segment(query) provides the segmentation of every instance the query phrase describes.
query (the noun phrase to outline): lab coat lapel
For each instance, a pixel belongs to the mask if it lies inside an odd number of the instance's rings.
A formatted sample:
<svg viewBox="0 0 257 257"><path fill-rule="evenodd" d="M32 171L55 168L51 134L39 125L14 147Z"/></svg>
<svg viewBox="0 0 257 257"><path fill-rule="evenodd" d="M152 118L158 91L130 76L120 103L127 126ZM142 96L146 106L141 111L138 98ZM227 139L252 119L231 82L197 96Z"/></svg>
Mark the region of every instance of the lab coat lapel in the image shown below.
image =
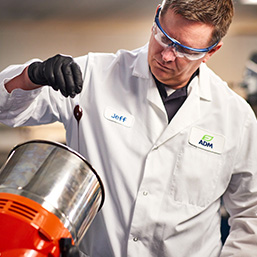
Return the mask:
<svg viewBox="0 0 257 257"><path fill-rule="evenodd" d="M152 106L154 106L158 107L159 111L161 111L161 113L160 113L163 117L165 124L168 121L167 118L165 107L162 100L155 82L152 76L152 79L150 81L149 90L148 88L147 94L147 98L149 102L150 102Z"/></svg>
<svg viewBox="0 0 257 257"><path fill-rule="evenodd" d="M158 146L164 143L179 133L184 129L188 127L197 121L201 116L201 112L200 108L201 104L201 101L209 102L211 99L210 90L208 80L205 80L203 84L203 79L199 73L199 77L195 77L190 84L188 90L189 95L184 103L173 118L168 126L161 136L158 140L156 144ZM201 74L201 68L200 71Z"/></svg>
<svg viewBox="0 0 257 257"><path fill-rule="evenodd" d="M158 131L160 136L155 145L158 146L164 143L169 140L181 131L187 127L194 123L199 119L201 115L200 106L202 101L211 101L210 81L209 80L206 64L202 63L199 69L200 70L199 75L192 80L188 88L188 96L186 100L177 113L173 118L170 123L165 130L165 124L167 124L168 120L165 108L161 98L154 80L150 73L149 68L145 63L147 63L148 43L139 55L136 61L134 66L133 75L141 78L149 80L149 86L147 90L147 98L151 105L158 108L160 121L161 120L162 125Z"/></svg>
<svg viewBox="0 0 257 257"><path fill-rule="evenodd" d="M192 87L190 87L191 92L184 103L173 118L170 123L166 130L160 139L161 144L168 140L172 137L174 136L188 126L193 123L200 118L200 100L198 87L197 83L195 83L198 79L195 78L192 82Z"/></svg>
<svg viewBox="0 0 257 257"><path fill-rule="evenodd" d="M148 52L148 44L146 44L138 56L138 58L136 59L133 71L133 76L135 76L141 78L146 79L149 81L148 88L146 88L147 92L147 99L153 107L154 108L158 107L159 115L163 120L165 122L169 121L167 119L166 111L161 98L157 87L151 73L149 69L147 58Z"/></svg>

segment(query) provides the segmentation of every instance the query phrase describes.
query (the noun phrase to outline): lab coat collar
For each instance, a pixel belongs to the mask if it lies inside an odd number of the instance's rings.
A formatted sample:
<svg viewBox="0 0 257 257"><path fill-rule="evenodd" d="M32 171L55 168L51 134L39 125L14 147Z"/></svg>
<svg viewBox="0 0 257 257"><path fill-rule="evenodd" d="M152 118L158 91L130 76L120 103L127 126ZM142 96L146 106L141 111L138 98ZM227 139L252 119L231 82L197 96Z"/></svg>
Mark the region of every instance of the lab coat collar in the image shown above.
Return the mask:
<svg viewBox="0 0 257 257"><path fill-rule="evenodd" d="M209 76L210 71L206 64L202 63L199 68L199 75L193 79L189 85L188 90L188 97L187 99L178 112L180 115L175 115L170 124L166 129L160 138L157 140L156 145L160 145L164 143L172 137L178 133L186 127L189 126L199 119L201 115L200 106L200 101L205 101L209 102L212 100L210 87L211 85L210 81ZM147 99L160 109L162 111L164 120L167 120L165 108L163 104L157 88L148 66L147 56L148 52L148 44L141 48L134 65L133 71L133 75L142 78L150 80L149 85L147 92Z"/></svg>
<svg viewBox="0 0 257 257"><path fill-rule="evenodd" d="M199 75L192 80L189 86L188 91L188 97L171 121L169 125L161 136L156 143L157 147L164 143L177 134L185 128L195 123L201 116L201 106L204 102L208 105L208 102L212 101L211 90L210 72L212 72L205 64L201 64L200 67Z"/></svg>
<svg viewBox="0 0 257 257"><path fill-rule="evenodd" d="M135 50L135 52L139 51L136 59L134 65L132 75L141 78L149 80L148 87L146 88L147 92L147 98L152 104L156 106L162 111L164 120L167 119L166 114L165 108L162 101L161 97L159 93L153 77L150 71L150 69L148 63L148 48L149 44L147 43L146 45L139 49Z"/></svg>
<svg viewBox="0 0 257 257"><path fill-rule="evenodd" d="M198 76L191 81L190 86L190 91L188 96L186 100L182 106L180 108L169 124L155 143L156 146L158 147L166 142L187 127L191 126L191 124L194 124L201 116L200 104L199 91L199 81Z"/></svg>
<svg viewBox="0 0 257 257"><path fill-rule="evenodd" d="M166 113L165 108L162 102L161 98L159 94L153 78L150 71L147 58L148 58L148 49L149 43L144 46L134 51L137 52L138 50L138 54L134 64L133 71L133 76L139 77L145 79L150 79L149 84L147 95L148 100L158 107L164 114ZM205 63L202 63L199 68L199 74L197 78L193 79L189 85L188 90L188 95L192 91L193 87L197 87L196 91L200 100L208 101L212 100L211 94L209 74L210 70Z"/></svg>
<svg viewBox="0 0 257 257"><path fill-rule="evenodd" d="M139 51L139 53L135 61L135 62L133 70L132 75L138 77L148 79L152 76L151 75L149 68L148 61L148 44L149 46L148 42L146 45L141 48L140 48L134 51Z"/></svg>
<svg viewBox="0 0 257 257"><path fill-rule="evenodd" d="M209 69L205 64L201 64L199 68L199 75L194 78L189 85L188 90L188 97L184 103L178 111L178 112L171 121L169 125L166 130L160 138L156 144L161 145L184 129L197 121L201 116L201 102L209 102L212 100L211 93L211 84L209 76L211 71Z"/></svg>
<svg viewBox="0 0 257 257"><path fill-rule="evenodd" d="M153 79L151 78L152 76L149 68L148 61L148 48L149 44L147 43L146 45L139 49L138 49L134 51L139 51L139 53L135 62L132 75L134 76L147 79ZM210 101L212 100L210 87L209 72L210 72L206 64L202 63L199 68L199 83L198 81L199 89L199 95L202 100ZM189 92L190 90L190 85L189 87Z"/></svg>
<svg viewBox="0 0 257 257"><path fill-rule="evenodd" d="M199 79L198 83L199 87L199 96L201 100L211 101L212 99L210 86L211 86L209 73L211 72L205 63L202 63L199 68Z"/></svg>

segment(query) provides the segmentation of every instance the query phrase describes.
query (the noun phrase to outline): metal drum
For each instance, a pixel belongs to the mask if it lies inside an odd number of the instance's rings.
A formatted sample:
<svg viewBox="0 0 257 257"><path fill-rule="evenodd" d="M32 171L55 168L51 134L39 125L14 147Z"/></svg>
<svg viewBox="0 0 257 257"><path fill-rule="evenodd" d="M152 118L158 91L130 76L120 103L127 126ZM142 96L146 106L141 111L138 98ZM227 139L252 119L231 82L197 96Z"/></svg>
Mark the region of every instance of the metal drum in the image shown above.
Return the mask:
<svg viewBox="0 0 257 257"><path fill-rule="evenodd" d="M104 189L101 180L91 165L80 155L66 146L58 143L38 140L24 143L14 147L10 154L8 159L0 171L0 192L10 193L26 197L40 204L47 210L56 215L70 232L77 245L87 230L95 216L102 206L104 201Z"/></svg>

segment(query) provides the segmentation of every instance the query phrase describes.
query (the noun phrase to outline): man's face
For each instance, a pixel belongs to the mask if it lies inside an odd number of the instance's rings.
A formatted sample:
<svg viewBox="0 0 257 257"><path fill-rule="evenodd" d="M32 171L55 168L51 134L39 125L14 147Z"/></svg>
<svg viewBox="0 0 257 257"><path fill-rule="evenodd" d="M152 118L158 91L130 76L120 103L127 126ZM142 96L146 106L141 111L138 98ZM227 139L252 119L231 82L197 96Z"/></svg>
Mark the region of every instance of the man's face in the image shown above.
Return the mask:
<svg viewBox="0 0 257 257"><path fill-rule="evenodd" d="M197 69L202 62L206 62L214 52L220 48L222 44L221 42L213 49L206 54L205 56L198 60L190 60L185 57L176 57L175 53L175 49L171 47L165 48L158 43L152 33L149 44L148 62L152 73L159 81L175 89L185 86L192 75ZM210 42L213 30L212 26L202 23L189 21L183 18L181 15L175 14L173 10L169 9L165 15L161 15L160 19L160 23L164 31L170 36L186 46L194 48L206 48L210 46Z"/></svg>

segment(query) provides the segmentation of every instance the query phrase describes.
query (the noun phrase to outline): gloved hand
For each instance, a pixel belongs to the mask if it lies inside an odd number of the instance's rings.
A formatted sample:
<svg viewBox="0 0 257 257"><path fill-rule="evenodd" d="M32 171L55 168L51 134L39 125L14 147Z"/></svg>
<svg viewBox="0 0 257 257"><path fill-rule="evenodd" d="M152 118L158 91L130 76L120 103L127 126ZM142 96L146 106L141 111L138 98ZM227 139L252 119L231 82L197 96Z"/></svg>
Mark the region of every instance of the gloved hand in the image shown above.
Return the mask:
<svg viewBox="0 0 257 257"><path fill-rule="evenodd" d="M80 257L80 254L78 248L74 245L72 245L72 241L71 238L62 238L59 240L60 252L60 257Z"/></svg>
<svg viewBox="0 0 257 257"><path fill-rule="evenodd" d="M74 61L72 57L57 54L56 56L50 58L43 62L35 62L29 65L28 70L28 75L31 81L36 84L41 85L47 85L51 86L55 91L60 90L62 94L66 97L70 96L73 97L77 94L81 92L83 82L82 78L82 74L79 66Z"/></svg>

